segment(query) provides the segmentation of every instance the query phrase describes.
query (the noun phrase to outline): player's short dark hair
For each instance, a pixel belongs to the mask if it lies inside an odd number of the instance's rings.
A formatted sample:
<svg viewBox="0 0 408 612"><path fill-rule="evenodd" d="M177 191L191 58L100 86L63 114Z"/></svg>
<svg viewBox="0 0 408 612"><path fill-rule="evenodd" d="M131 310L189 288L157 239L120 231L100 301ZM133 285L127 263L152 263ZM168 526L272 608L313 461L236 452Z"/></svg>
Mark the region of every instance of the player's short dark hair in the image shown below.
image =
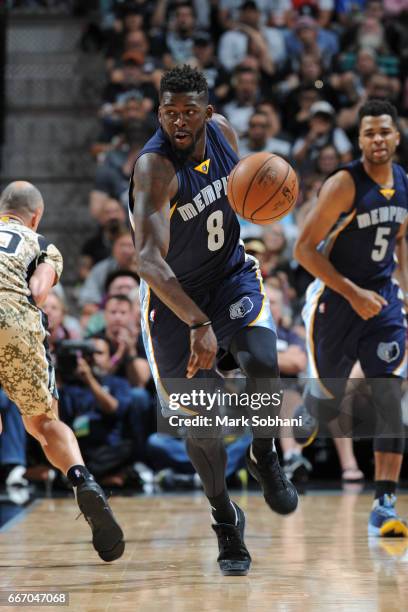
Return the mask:
<svg viewBox="0 0 408 612"><path fill-rule="evenodd" d="M160 88L160 100L162 97L164 92L179 93L191 93L189 92L205 93L206 101L208 101L208 84L202 72L195 68L193 68L188 65L184 65L182 66L178 66L165 73L161 79Z"/></svg>
<svg viewBox="0 0 408 612"><path fill-rule="evenodd" d="M365 116L376 116L387 115L391 116L393 123L397 126L398 116L397 111L394 105L387 100L379 99L370 99L360 108L358 118L360 127L362 120Z"/></svg>

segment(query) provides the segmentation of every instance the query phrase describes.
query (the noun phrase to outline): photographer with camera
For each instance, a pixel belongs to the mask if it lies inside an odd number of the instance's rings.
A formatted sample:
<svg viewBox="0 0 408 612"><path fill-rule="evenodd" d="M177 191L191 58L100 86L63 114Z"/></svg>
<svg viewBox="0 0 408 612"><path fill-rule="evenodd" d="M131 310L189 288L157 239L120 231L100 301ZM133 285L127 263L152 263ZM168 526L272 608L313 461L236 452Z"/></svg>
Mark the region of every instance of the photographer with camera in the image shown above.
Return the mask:
<svg viewBox="0 0 408 612"><path fill-rule="evenodd" d="M57 348L57 371L60 381L60 416L75 432L80 448L89 468L105 484L121 487L125 485L140 484L139 477L132 467L133 463L140 457L146 436L144 433L143 412L133 410L133 400L131 387L125 379L109 374L111 355L113 350L107 339L96 336L84 341L62 341Z"/></svg>

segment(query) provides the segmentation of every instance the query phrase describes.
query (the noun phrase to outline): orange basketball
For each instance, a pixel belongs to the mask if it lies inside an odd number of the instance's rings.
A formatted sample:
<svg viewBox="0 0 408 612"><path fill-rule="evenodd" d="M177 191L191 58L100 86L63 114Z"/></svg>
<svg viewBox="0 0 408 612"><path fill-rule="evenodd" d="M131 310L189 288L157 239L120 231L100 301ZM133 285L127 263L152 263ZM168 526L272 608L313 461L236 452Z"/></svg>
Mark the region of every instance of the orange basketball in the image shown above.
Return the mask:
<svg viewBox="0 0 408 612"><path fill-rule="evenodd" d="M228 199L233 209L243 218L254 223L262 225L273 223L286 215L293 207L297 200L299 188L298 180L295 171L289 163L279 156L268 152L259 152L245 157L234 167L228 179L227 192Z"/></svg>

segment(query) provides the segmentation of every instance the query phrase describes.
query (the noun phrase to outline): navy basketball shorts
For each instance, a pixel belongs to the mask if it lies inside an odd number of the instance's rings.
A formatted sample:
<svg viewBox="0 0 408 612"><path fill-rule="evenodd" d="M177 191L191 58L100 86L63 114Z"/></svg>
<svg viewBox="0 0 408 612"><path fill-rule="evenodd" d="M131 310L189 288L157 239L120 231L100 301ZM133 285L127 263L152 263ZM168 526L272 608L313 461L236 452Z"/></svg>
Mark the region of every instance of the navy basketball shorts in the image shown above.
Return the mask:
<svg viewBox="0 0 408 612"><path fill-rule="evenodd" d="M258 266L251 262L246 261L238 271L211 287L204 287L194 291L185 290L193 300L207 315L212 322L212 326L220 348L228 352L233 336L241 329L248 326L262 326L277 332L270 312L269 303L264 291L261 274ZM146 283L142 281L140 287L143 338L147 356L162 408L163 414L167 413L169 394L168 379L185 379L190 353L190 328L154 295ZM214 370L199 370L194 378L216 379L219 375Z"/></svg>
<svg viewBox="0 0 408 612"><path fill-rule="evenodd" d="M393 280L372 289L387 299L388 303L377 316L365 321L353 310L348 301L339 294L329 289L320 281L316 280L309 286L306 296L306 303L302 314L306 325L308 358L308 376L311 380L309 386L312 395L321 399L329 399L342 393L354 363L359 361L366 378L385 377L392 375L406 378L406 315L402 298L402 293L397 282Z"/></svg>

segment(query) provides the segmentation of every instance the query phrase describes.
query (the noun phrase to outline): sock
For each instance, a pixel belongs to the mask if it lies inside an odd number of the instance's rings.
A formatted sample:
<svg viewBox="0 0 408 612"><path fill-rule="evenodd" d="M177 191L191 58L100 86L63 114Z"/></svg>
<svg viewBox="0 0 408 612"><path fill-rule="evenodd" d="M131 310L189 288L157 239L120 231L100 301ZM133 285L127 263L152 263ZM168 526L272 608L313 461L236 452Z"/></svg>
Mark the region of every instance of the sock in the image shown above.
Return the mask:
<svg viewBox="0 0 408 612"><path fill-rule="evenodd" d="M251 445L253 455L254 455L256 460L262 460L271 450L275 452L275 444L273 438L254 438Z"/></svg>
<svg viewBox="0 0 408 612"><path fill-rule="evenodd" d="M379 480L375 482L375 499L379 498L386 494L390 495L395 494L396 490L397 483L393 481L387 480Z"/></svg>
<svg viewBox="0 0 408 612"><path fill-rule="evenodd" d="M73 487L77 486L86 480L92 477L90 473L86 467L82 465L75 465L68 469L67 476Z"/></svg>
<svg viewBox="0 0 408 612"><path fill-rule="evenodd" d="M237 515L234 507L232 504L227 491L224 489L220 494L214 497L208 497L211 507L212 515L217 523L225 523L235 525L237 524Z"/></svg>

